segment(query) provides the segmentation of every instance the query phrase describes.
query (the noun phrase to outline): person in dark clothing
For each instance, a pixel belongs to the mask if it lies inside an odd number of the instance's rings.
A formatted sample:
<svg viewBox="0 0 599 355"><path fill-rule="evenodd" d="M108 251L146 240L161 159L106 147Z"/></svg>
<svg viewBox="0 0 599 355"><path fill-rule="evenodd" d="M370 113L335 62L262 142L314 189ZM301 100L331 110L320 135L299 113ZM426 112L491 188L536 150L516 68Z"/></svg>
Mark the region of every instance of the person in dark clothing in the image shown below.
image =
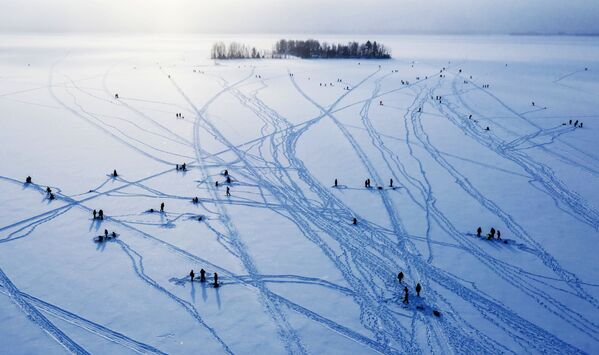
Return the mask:
<svg viewBox="0 0 599 355"><path fill-rule="evenodd" d="M495 229L493 228L491 228L490 231L487 236L488 236L488 240L490 240L494 238L495 234Z"/></svg>
<svg viewBox="0 0 599 355"><path fill-rule="evenodd" d="M397 277L399 282L400 283L401 283L404 277L404 276L403 272L399 272Z"/></svg>
<svg viewBox="0 0 599 355"><path fill-rule="evenodd" d="M182 170L185 171L186 171L186 163L183 163L182 166Z"/></svg>
<svg viewBox="0 0 599 355"><path fill-rule="evenodd" d="M176 169L178 172L179 168L179 164L176 164Z"/></svg>
<svg viewBox="0 0 599 355"><path fill-rule="evenodd" d="M408 292L408 288L406 287L404 287L404 295L403 302L404 304L408 304L409 302L408 297L409 299Z"/></svg>
<svg viewBox="0 0 599 355"><path fill-rule="evenodd" d="M195 274L194 273L193 269L192 269L189 274L190 278L190 281L193 282Z"/></svg>
<svg viewBox="0 0 599 355"><path fill-rule="evenodd" d="M200 282L204 282L206 281L205 274L205 270L202 268L200 271Z"/></svg>
<svg viewBox="0 0 599 355"><path fill-rule="evenodd" d="M119 176L118 175L116 169L114 169L113 172L112 176L115 177Z"/></svg>
<svg viewBox="0 0 599 355"><path fill-rule="evenodd" d="M354 217L352 221L352 224L355 225L357 224L357 218Z"/></svg>
<svg viewBox="0 0 599 355"><path fill-rule="evenodd" d="M113 238L116 238L117 234L116 236L116 232L113 231L111 234L112 239Z"/></svg>
<svg viewBox="0 0 599 355"><path fill-rule="evenodd" d="M532 103L532 106L535 106L534 100Z"/></svg>
<svg viewBox="0 0 599 355"><path fill-rule="evenodd" d="M95 220L97 216L97 211L95 209L92 211L93 217L94 221Z"/></svg>
<svg viewBox="0 0 599 355"><path fill-rule="evenodd" d="M104 237L107 238L108 236L108 232L106 228L104 231Z"/></svg>
<svg viewBox="0 0 599 355"><path fill-rule="evenodd" d="M231 179L230 176L227 176L226 179L226 183L229 184L231 183Z"/></svg>
<svg viewBox="0 0 599 355"><path fill-rule="evenodd" d="M98 213L99 219L102 220L104 219L104 213L102 209L100 209Z"/></svg>
<svg viewBox="0 0 599 355"><path fill-rule="evenodd" d="M581 122L579 126L581 129L583 127L583 123Z"/></svg>
<svg viewBox="0 0 599 355"><path fill-rule="evenodd" d="M572 119L569 120L569 125L572 125Z"/></svg>
<svg viewBox="0 0 599 355"><path fill-rule="evenodd" d="M223 174L224 176L228 176L229 174L227 169L225 169Z"/></svg>
<svg viewBox="0 0 599 355"><path fill-rule="evenodd" d="M393 180L394 179L390 178L390 182L389 186L392 187L393 187Z"/></svg>
<svg viewBox="0 0 599 355"><path fill-rule="evenodd" d="M481 237L482 230L481 227L478 227L477 230L477 237Z"/></svg>
<svg viewBox="0 0 599 355"><path fill-rule="evenodd" d="M218 279L218 275L215 271L214 276L214 281L213 286L215 287L219 287Z"/></svg>
<svg viewBox="0 0 599 355"><path fill-rule="evenodd" d="M118 93L115 94L115 99L118 99L119 97Z"/></svg>
<svg viewBox="0 0 599 355"><path fill-rule="evenodd" d="M500 240L501 240L501 233L498 229L497 231L497 239Z"/></svg>
<svg viewBox="0 0 599 355"><path fill-rule="evenodd" d="M231 196L230 189L227 185L226 190L226 196Z"/></svg>
<svg viewBox="0 0 599 355"><path fill-rule="evenodd" d="M160 211L163 212L164 212L164 209L165 205L163 201L160 206Z"/></svg>
<svg viewBox="0 0 599 355"><path fill-rule="evenodd" d="M574 123L575 128L578 124L578 120L577 119Z"/></svg>
<svg viewBox="0 0 599 355"><path fill-rule="evenodd" d="M488 125L485 129L487 131L491 130L490 129Z"/></svg>
<svg viewBox="0 0 599 355"><path fill-rule="evenodd" d="M364 185L366 189L368 186L368 180L365 180Z"/></svg>
<svg viewBox="0 0 599 355"><path fill-rule="evenodd" d="M49 194L52 192L51 188L49 187L46 188L46 193Z"/></svg>
<svg viewBox="0 0 599 355"><path fill-rule="evenodd" d="M216 188L217 187L219 187L219 183L217 180L215 183Z"/></svg>
<svg viewBox="0 0 599 355"><path fill-rule="evenodd" d="M419 296L420 298L420 292L422 288L421 287L420 283L417 283L415 290L416 290L418 298Z"/></svg>
<svg viewBox="0 0 599 355"><path fill-rule="evenodd" d="M49 200L54 200L55 199L55 195L52 193L50 193L49 196Z"/></svg>
<svg viewBox="0 0 599 355"><path fill-rule="evenodd" d="M334 181L334 187L337 187L338 185L338 181L336 178Z"/></svg>

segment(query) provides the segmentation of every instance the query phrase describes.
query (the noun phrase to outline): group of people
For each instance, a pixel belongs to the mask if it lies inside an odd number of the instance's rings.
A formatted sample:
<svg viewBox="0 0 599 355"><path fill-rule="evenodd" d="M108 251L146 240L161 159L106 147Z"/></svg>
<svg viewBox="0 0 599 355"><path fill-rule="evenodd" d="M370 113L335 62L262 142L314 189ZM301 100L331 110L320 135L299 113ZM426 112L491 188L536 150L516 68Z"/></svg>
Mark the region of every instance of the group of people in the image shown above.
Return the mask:
<svg viewBox="0 0 599 355"><path fill-rule="evenodd" d="M490 84L484 84L483 83L482 88L489 88L490 86ZM534 107L534 104L533 105Z"/></svg>
<svg viewBox="0 0 599 355"><path fill-rule="evenodd" d="M106 228L104 231L104 235L99 235L94 239L98 242L109 241L107 240L115 239L117 236L116 232L114 232L114 231L109 234L108 230Z"/></svg>
<svg viewBox="0 0 599 355"><path fill-rule="evenodd" d="M213 276L213 287L219 287L220 285L218 281L218 274L215 272ZM202 268L200 271L200 282L206 282L206 273L204 269ZM192 269L189 274L190 278L190 281L193 282L195 277L195 273L194 273L193 269Z"/></svg>
<svg viewBox="0 0 599 355"><path fill-rule="evenodd" d="M176 164L176 170L179 171L187 171L187 168L186 163L184 163L180 165L178 164Z"/></svg>
<svg viewBox="0 0 599 355"><path fill-rule="evenodd" d="M576 120L573 124L573 120L571 119L570 119L568 124L570 125L574 125L575 129L576 127L581 128L583 127L583 123L581 121L579 124L579 120ZM565 124L566 123L562 124L565 125Z"/></svg>
<svg viewBox="0 0 599 355"><path fill-rule="evenodd" d="M409 301L409 291L407 287L408 286L405 286L403 292L404 290L404 294L403 303L408 305ZM416 294L417 292L417 297L420 297L420 293L422 289L420 283L417 283L415 288ZM402 284L402 279L403 281L404 276L403 272L399 272L397 277L400 284Z"/></svg>
<svg viewBox="0 0 599 355"><path fill-rule="evenodd" d="M498 240L502 240L501 237L501 232L493 227L492 227L487 235L487 240L491 240L495 238L495 236ZM478 226L476 235L480 238L482 235L481 236L482 230L480 226L479 228Z"/></svg>
<svg viewBox="0 0 599 355"><path fill-rule="evenodd" d="M182 119L184 119L184 116L182 116L182 113L176 113L176 117Z"/></svg>

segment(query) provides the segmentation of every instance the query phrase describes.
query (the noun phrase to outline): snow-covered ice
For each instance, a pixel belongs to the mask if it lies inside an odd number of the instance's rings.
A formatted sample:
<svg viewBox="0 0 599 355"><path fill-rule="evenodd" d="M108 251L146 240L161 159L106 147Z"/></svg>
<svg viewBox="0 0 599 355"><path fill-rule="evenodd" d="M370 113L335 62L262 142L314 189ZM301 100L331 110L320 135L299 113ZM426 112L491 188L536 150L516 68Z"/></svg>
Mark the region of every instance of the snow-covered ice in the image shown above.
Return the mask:
<svg viewBox="0 0 599 355"><path fill-rule="evenodd" d="M434 36L385 36L377 38L392 49L394 60L252 60L215 62L208 59L210 44L217 38L0 35L0 353L261 353L367 354L372 353L596 353L599 349L599 43L598 37ZM475 237L478 228L500 230L503 241ZM187 273L205 268L209 283L191 282ZM276 38L243 38L244 42L265 48ZM98 244L92 240L106 229L119 237ZM104 221L92 220L93 209L105 211ZM404 286L409 288L410 304L402 304ZM210 283L216 271L222 286L215 289ZM45 187L50 186L57 199L48 200ZM188 171L176 171L175 164L187 163ZM147 212L165 202L165 212ZM415 295L416 282L423 286L421 297ZM400 270L406 275L401 285L396 278ZM363 187L369 177L373 188ZM29 174L34 183L23 184Z"/></svg>

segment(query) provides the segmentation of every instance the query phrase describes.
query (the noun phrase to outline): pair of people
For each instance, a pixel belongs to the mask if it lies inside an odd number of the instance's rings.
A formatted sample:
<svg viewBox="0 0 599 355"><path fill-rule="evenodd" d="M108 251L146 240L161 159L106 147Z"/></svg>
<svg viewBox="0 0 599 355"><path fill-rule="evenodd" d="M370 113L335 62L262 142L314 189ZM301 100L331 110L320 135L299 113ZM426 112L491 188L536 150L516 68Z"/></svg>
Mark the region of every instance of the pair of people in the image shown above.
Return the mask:
<svg viewBox="0 0 599 355"><path fill-rule="evenodd" d="M92 212L93 216L93 219L96 220L96 219L103 220L104 218L104 213L102 209L101 208L98 212L94 209Z"/></svg>

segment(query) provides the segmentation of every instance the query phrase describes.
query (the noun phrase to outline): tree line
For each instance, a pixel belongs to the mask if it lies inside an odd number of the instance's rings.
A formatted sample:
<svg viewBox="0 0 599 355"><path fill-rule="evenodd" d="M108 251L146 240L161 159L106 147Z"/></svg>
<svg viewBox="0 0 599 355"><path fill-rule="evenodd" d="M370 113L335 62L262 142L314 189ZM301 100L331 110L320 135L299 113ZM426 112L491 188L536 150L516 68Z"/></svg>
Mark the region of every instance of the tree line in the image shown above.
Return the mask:
<svg viewBox="0 0 599 355"><path fill-rule="evenodd" d="M390 50L380 43L368 41L360 43L354 41L346 44L321 42L313 39L303 40L290 40L280 39L274 46L272 52L261 51L241 43L233 42L226 44L222 42L218 42L214 43L211 51L211 59L249 59L272 58L286 58L290 56L302 58L352 58L375 59L386 59L391 58L391 54Z"/></svg>
<svg viewBox="0 0 599 355"><path fill-rule="evenodd" d="M274 45L273 56L283 57L292 56L303 58L354 58L377 59L386 59L391 58L391 52L382 44L375 42L367 41L363 43L359 43L354 41L346 44L336 43L330 44L326 42L321 43L317 40L312 39L304 40L287 40L281 39Z"/></svg>

